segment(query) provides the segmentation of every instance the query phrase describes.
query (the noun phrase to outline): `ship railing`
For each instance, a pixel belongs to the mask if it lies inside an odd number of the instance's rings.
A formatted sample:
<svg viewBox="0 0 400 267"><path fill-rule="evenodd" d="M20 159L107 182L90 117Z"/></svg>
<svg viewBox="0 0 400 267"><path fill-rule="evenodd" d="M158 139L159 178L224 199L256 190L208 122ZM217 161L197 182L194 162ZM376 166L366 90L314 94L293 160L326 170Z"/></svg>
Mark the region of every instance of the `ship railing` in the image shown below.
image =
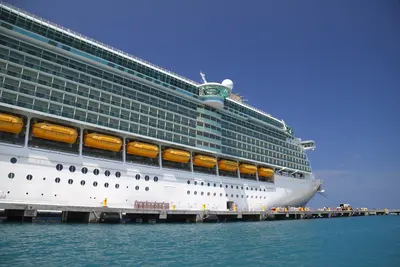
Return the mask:
<svg viewBox="0 0 400 267"><path fill-rule="evenodd" d="M27 16L31 17L38 21L52 26L79 37L84 40L106 48L113 52L121 54L127 57L135 60L141 63L145 64L179 78L186 82L191 83L197 86L199 83L187 78L166 69L156 65L152 63L125 52L93 39L87 36L85 36L77 32L71 30L55 23L42 18L35 15L19 8L4 2L0 0L0 5L5 6L12 9L20 15Z"/></svg>

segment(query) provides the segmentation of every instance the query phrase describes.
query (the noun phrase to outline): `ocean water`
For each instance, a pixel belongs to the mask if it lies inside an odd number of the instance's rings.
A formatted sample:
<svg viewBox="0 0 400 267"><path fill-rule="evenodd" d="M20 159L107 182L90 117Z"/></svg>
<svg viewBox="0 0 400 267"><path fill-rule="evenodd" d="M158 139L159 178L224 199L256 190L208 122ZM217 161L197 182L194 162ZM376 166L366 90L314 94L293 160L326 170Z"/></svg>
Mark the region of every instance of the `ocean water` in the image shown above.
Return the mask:
<svg viewBox="0 0 400 267"><path fill-rule="evenodd" d="M208 224L125 224L115 225L93 224L32 224L4 223L0 224L0 265L9 266L208 266L294 266L298 267L305 266L350 266L354 267L369 266L400 266L400 216L371 216L367 217L339 218L290 221L247 222Z"/></svg>

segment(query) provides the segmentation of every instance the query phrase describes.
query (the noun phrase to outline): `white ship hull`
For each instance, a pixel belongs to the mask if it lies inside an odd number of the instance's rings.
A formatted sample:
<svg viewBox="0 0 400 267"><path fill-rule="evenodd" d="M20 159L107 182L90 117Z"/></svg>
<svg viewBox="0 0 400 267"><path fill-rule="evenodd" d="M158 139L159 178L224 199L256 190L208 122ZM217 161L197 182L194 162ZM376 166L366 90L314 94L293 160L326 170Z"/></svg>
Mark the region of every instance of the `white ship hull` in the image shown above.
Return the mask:
<svg viewBox="0 0 400 267"><path fill-rule="evenodd" d="M108 207L121 208L133 208L135 201L164 202L178 210L201 210L205 204L207 210L227 211L227 201L235 202L238 211L242 210L259 211L273 207L291 206L296 207L305 206L318 190L320 184L319 180L297 179L275 174L275 184L250 180L209 175L184 171L116 162L94 158L90 158L49 151L0 144L0 168L2 177L0 181L0 203L14 203L100 207L106 197ZM60 171L55 168L60 163L64 168ZM84 166L89 170L85 175L81 170ZM75 166L75 173L69 170L70 166ZM17 163L11 163L11 158L17 158ZM94 175L94 169L98 169L100 174ZM116 172L122 173L119 178L115 177ZM110 176L105 175L106 170L110 171ZM140 174L140 180L136 179L136 174ZM149 175L149 181L145 180L145 175ZM98 186L93 186L96 181Z"/></svg>

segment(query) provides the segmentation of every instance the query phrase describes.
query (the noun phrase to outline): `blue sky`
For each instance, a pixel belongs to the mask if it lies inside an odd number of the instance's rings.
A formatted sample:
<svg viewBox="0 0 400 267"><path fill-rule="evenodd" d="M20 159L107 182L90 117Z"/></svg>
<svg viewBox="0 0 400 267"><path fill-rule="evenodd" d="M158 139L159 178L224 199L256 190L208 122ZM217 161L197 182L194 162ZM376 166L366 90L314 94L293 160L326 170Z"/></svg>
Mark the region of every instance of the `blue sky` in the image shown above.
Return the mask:
<svg viewBox="0 0 400 267"><path fill-rule="evenodd" d="M221 81L226 78L234 80L234 92L240 93L250 104L284 120L293 127L297 137L316 140L317 149L309 154L314 171L325 183L327 199L318 195L310 202L312 206L336 205L340 202L350 203L356 206L379 207L400 207L400 174L399 138L400 42L400 1L393 0L313 1L269 1L264 0L240 1L186 1L182 0L110 1L95 0L79 1L74 0L66 1L41 0L31 1L14 0L8 2L56 23L120 49L192 79L200 81L200 70L204 71L208 81Z"/></svg>

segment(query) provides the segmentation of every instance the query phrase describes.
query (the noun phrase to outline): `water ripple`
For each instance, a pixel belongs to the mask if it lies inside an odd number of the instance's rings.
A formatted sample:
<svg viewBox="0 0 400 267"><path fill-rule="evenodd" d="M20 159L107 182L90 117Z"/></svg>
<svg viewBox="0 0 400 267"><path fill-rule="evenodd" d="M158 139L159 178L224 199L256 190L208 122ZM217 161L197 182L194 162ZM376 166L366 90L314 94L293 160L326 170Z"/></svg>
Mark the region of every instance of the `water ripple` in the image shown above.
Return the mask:
<svg viewBox="0 0 400 267"><path fill-rule="evenodd" d="M317 220L209 224L202 224L108 225L92 224L88 225L72 224L0 224L0 265L13 266L158 266L281 266L289 267L294 266L400 266L400 217L390 216L381 217L349 218Z"/></svg>

